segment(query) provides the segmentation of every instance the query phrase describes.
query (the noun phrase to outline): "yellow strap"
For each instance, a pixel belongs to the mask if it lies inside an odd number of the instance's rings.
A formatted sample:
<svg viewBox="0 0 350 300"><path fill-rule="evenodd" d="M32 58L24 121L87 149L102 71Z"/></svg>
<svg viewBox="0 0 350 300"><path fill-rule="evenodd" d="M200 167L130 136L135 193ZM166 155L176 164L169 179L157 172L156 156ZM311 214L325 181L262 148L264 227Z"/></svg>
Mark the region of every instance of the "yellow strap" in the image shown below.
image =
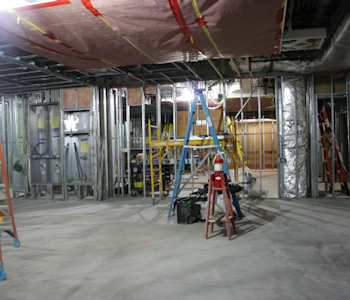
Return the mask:
<svg viewBox="0 0 350 300"><path fill-rule="evenodd" d="M22 20L28 24L28 25L32 27L31 30L37 30L44 34L46 34L48 33L36 25L26 19L22 17L18 14L17 14L15 10L10 10L7 12L12 13L17 17L17 20L18 24L19 24L21 20ZM102 62L118 67L119 65L114 64L104 60L98 59ZM64 43L58 39L54 41L58 43ZM91 55L85 54L86 56L90 56ZM109 25L108 22L107 24ZM75 48L70 48L73 49Z"/></svg>
<svg viewBox="0 0 350 300"><path fill-rule="evenodd" d="M34 24L26 19L22 17L18 14L17 14L15 10L14 11L13 9L8 11L9 13L13 13L17 18L17 23L20 24L20 20L22 20L28 24L28 25L32 27L31 31L32 30L37 30L43 33L43 34L47 34L47 32L43 30L39 27Z"/></svg>
<svg viewBox="0 0 350 300"><path fill-rule="evenodd" d="M208 30L206 25L203 25L201 26L210 42L211 42L213 46L221 58L224 58L215 42L211 36ZM196 2L196 0L191 0L193 7L196 12L196 13L199 18L203 18L203 17L199 10L198 6Z"/></svg>
<svg viewBox="0 0 350 300"><path fill-rule="evenodd" d="M158 63L158 62L144 52L129 40L126 38L121 34L116 34L119 36L129 43L131 45L137 50L145 56L151 60L156 63ZM109 27L111 27L111 25L101 16L99 16L102 21Z"/></svg>
<svg viewBox="0 0 350 300"><path fill-rule="evenodd" d="M102 19L101 20L105 22L108 27L112 27L111 26L102 16L98 16Z"/></svg>
<svg viewBox="0 0 350 300"><path fill-rule="evenodd" d="M121 37L136 49L145 56L149 58L151 60L156 63L158 63L158 62L144 52L129 40L126 38L121 34L116 34Z"/></svg>

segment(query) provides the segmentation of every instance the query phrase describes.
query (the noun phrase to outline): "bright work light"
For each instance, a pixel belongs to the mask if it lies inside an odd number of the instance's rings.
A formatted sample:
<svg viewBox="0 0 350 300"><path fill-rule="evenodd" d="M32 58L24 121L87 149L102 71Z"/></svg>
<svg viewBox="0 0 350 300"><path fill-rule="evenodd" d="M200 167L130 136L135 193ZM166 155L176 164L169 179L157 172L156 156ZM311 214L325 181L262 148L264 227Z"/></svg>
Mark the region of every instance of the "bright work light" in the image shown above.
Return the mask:
<svg viewBox="0 0 350 300"><path fill-rule="evenodd" d="M28 6L42 4L46 3L55 2L59 0L0 0L0 11L14 9Z"/></svg>

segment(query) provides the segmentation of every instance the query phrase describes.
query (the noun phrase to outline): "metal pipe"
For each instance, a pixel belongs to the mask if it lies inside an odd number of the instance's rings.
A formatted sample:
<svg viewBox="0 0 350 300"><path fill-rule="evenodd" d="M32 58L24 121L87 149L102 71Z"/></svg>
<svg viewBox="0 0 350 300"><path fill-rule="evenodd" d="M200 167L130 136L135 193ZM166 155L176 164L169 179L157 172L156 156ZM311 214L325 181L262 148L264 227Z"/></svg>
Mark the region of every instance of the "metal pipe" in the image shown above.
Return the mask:
<svg viewBox="0 0 350 300"><path fill-rule="evenodd" d="M259 85L255 87L253 91L250 95L246 102L243 105L241 102L241 108L237 113L235 116L235 120L237 118L240 113L241 115L241 113L245 107L252 97L255 91L259 88L260 88L261 85L265 78L266 77L263 77L258 84ZM241 85L241 99L242 97L242 79L240 79Z"/></svg>
<svg viewBox="0 0 350 300"><path fill-rule="evenodd" d="M131 149L130 142L130 134L131 130L130 125L130 110L129 101L128 96L129 98L128 88L126 91L126 126L125 130L126 134L126 143L127 159L126 163L127 165L125 167L125 161L123 167L127 169L128 175L127 173L128 183L128 197L131 197L131 169L130 165L131 159L131 152L130 147ZM144 102L144 100L142 96L142 101ZM142 94L143 96L143 88L142 90ZM145 183L145 178L144 180L144 185ZM143 157L144 161L145 157Z"/></svg>
<svg viewBox="0 0 350 300"><path fill-rule="evenodd" d="M176 140L177 138L177 104L176 89L176 85L174 82L173 87L173 127L173 140ZM173 150L174 168L174 174L177 174L177 147L173 147L172 152Z"/></svg>
<svg viewBox="0 0 350 300"><path fill-rule="evenodd" d="M209 103L208 94L209 93L208 88L208 83L209 82L205 81L205 95L206 103L207 107L209 107ZM207 121L206 124L206 135L209 135L209 126Z"/></svg>
<svg viewBox="0 0 350 300"><path fill-rule="evenodd" d="M242 143L241 142L242 150L242 156L244 155L244 140L243 125L244 113L242 108L244 108L243 101L243 86L242 79L240 79L240 97L241 111L240 109L241 115L241 125ZM242 177L244 182L244 172L245 174L244 167L244 158L242 157ZM244 189L244 193L245 195L245 191ZM237 112L236 117L238 114Z"/></svg>
<svg viewBox="0 0 350 300"><path fill-rule="evenodd" d="M108 124L107 103L109 94L106 88L103 88L103 113L104 123L103 121L104 128L103 133L104 131L104 137L103 135L104 141L104 149L105 153L104 158L105 161L103 162L105 166L105 178L104 197L108 197L106 196L109 195L109 179L108 181L109 175L109 168L108 159L109 155L108 142Z"/></svg>
<svg viewBox="0 0 350 300"><path fill-rule="evenodd" d="M271 112L271 125L272 141L272 170L274 170L274 127L273 112Z"/></svg>
<svg viewBox="0 0 350 300"><path fill-rule="evenodd" d="M266 153L265 140L265 125L264 114L262 119L263 123L263 134L264 132L263 137L263 166L265 172L265 165L266 155L265 151Z"/></svg>
<svg viewBox="0 0 350 300"><path fill-rule="evenodd" d="M115 196L115 184L116 172L115 168L116 162L116 134L115 129L116 129L115 125L116 117L115 118L116 97L115 90L111 89L110 88L109 95L109 114L110 112L109 124L110 132L109 130L110 150L111 151L110 156L110 196Z"/></svg>
<svg viewBox="0 0 350 300"><path fill-rule="evenodd" d="M347 102L347 131L348 139L347 137L348 145L348 170L350 170L350 138L349 139L350 133L350 75L349 71L346 76L346 86L347 92L346 96ZM350 181L350 171L348 173L348 181Z"/></svg>
<svg viewBox="0 0 350 300"><path fill-rule="evenodd" d="M120 188L120 175L119 177L120 169L119 161L120 159L120 154L119 149L120 151L119 143L120 139L119 128L121 127L120 123L119 114L119 107L120 89L115 89L115 101L116 99L115 108L115 116L116 122L115 126L116 140L115 139L116 147L116 182L115 186L116 190L116 194L119 194Z"/></svg>
<svg viewBox="0 0 350 300"><path fill-rule="evenodd" d="M256 170L256 131L255 124L256 126L255 121L255 115L254 118L254 134L253 132L254 140L254 156L255 168L255 172Z"/></svg>
<svg viewBox="0 0 350 300"><path fill-rule="evenodd" d="M223 89L223 102L224 100L223 105L223 114L224 132L225 134L227 130L226 123L226 106L227 102L226 104L227 99L226 90L226 83L223 79L222 83Z"/></svg>
<svg viewBox="0 0 350 300"><path fill-rule="evenodd" d="M281 159L283 158L283 154L282 133L283 115L282 110L282 99L281 82L281 78L276 76L275 81L275 86L276 104L276 108L277 130L277 159L278 181L278 196L279 198L283 198L283 180L284 172L282 163Z"/></svg>
<svg viewBox="0 0 350 300"><path fill-rule="evenodd" d="M261 169L262 161L262 157L261 153L262 149L261 144L261 108L260 89L260 87L259 85L258 92L258 109L259 127L259 160L260 178L260 195L262 195L262 167Z"/></svg>
<svg viewBox="0 0 350 300"><path fill-rule="evenodd" d="M147 195L146 188L146 161L147 157L146 146L146 125L145 106L145 98L144 89L142 89L142 108L141 106L142 114L142 143L143 163L143 189L144 197L148 196ZM150 175L153 176L153 174Z"/></svg>
<svg viewBox="0 0 350 300"><path fill-rule="evenodd" d="M91 89L92 93L92 98L91 119L90 124L93 124L92 129L92 140L94 141L93 145L93 149L92 151L94 159L94 165L95 167L93 168L94 172L94 199L95 201L100 200L98 197L98 175L99 177L98 170L98 149L100 149L100 108L99 110L100 102L100 96L99 89L96 87Z"/></svg>
<svg viewBox="0 0 350 300"><path fill-rule="evenodd" d="M299 192L298 193L299 181L299 177L298 158L298 114L297 105L298 107L297 96L296 77L294 77L294 117L295 137L295 160L296 180L296 187L295 185L296 193L296 198L298 198Z"/></svg>
<svg viewBox="0 0 350 300"><path fill-rule="evenodd" d="M333 74L331 74L331 116L332 144L332 163L331 167L332 185L332 196L333 200L335 197L335 151L334 151L336 147L335 146L335 122L334 117L335 119L334 102L334 89L333 78Z"/></svg>
<svg viewBox="0 0 350 300"><path fill-rule="evenodd" d="M313 199L318 197L318 153L319 149L318 145L317 134L318 129L317 128L317 102L314 93L314 75L309 76L309 118L310 126L309 124L310 136L310 176L311 174L310 183L310 195Z"/></svg>

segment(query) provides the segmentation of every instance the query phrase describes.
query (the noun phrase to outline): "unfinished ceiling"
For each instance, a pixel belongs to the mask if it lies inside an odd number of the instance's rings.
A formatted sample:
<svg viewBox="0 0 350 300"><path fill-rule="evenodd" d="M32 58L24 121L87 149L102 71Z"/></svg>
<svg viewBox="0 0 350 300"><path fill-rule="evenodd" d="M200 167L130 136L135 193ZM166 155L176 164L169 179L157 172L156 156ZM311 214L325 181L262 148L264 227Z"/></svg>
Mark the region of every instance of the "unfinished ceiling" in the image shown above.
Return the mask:
<svg viewBox="0 0 350 300"><path fill-rule="evenodd" d="M281 32L284 13L283 0L262 1L258 0L218 0L214 1L202 0L169 1L161 0L92 0L70 0L59 5L44 7L33 6L0 12L0 40L17 46L27 51L82 70L112 66L121 66L182 61L195 61L208 59L266 55L279 53Z"/></svg>
<svg viewBox="0 0 350 300"><path fill-rule="evenodd" d="M341 72L350 69L349 45L350 41L350 0L274 0L268 1L248 0L122 0L118 1L106 0L58 0L49 3L0 12L0 93L7 94L97 84L108 87L154 83L160 84L187 81L269 77L286 75L307 74L314 72ZM32 4L42 0L27 0Z"/></svg>

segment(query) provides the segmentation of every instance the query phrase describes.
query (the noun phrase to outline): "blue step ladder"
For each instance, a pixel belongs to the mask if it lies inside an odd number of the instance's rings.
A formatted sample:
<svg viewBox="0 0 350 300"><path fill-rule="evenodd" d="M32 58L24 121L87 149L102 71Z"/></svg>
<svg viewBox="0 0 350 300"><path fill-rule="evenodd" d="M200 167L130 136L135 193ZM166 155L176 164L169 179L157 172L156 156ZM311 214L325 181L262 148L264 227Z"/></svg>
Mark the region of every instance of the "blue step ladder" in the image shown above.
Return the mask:
<svg viewBox="0 0 350 300"><path fill-rule="evenodd" d="M187 155L188 148L185 146L188 146L194 119L198 98L200 99L203 111L204 112L209 129L214 142L215 147L218 152L222 152L222 151L212 120L203 95L202 90L198 89L200 90L195 90L195 95L192 101L191 109L187 128L179 164L176 178L175 182L182 182L182 172L184 168ZM180 188L180 184L176 183L174 189L168 215L169 218L171 215L174 202L178 197L179 192ZM242 217L242 213L237 199L235 193L230 193L232 194L233 204L236 209L238 217ZM224 161L224 173L226 174L230 182L231 180L227 167L225 159Z"/></svg>

